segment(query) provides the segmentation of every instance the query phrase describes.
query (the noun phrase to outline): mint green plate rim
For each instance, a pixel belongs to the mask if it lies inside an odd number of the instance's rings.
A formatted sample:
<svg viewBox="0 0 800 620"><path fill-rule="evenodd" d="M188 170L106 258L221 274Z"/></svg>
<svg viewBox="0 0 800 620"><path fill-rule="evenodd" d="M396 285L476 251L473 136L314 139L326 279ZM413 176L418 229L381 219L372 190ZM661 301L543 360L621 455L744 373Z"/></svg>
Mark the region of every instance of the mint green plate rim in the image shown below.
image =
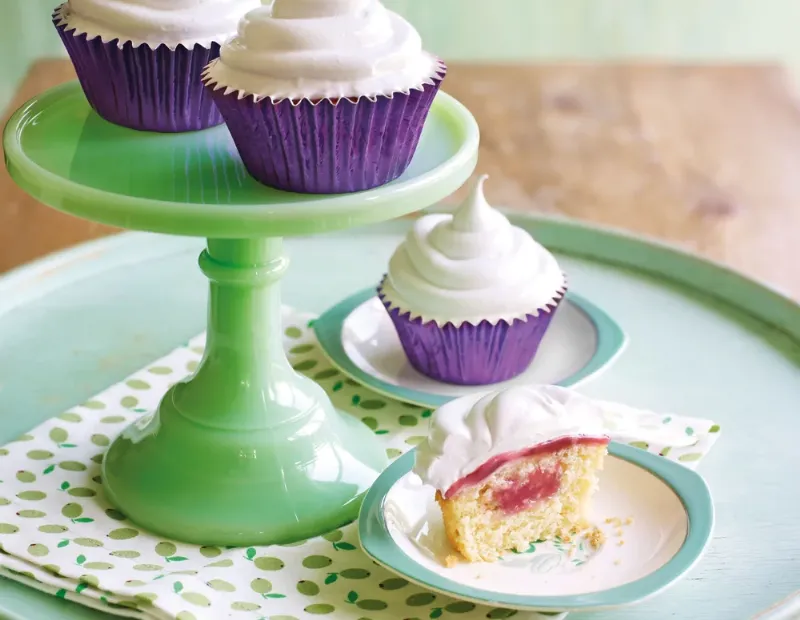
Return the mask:
<svg viewBox="0 0 800 620"><path fill-rule="evenodd" d="M383 472L365 497L359 517L358 530L362 548L377 563L405 578L427 588L472 602L530 611L584 611L625 606L642 601L661 592L680 579L700 560L712 537L714 522L714 506L708 486L699 474L675 462L640 449L611 441L608 453L646 470L665 482L677 495L686 510L688 521L687 536L678 552L664 565L655 571L633 582L603 591L577 595L559 596L529 596L508 594L474 588L460 584L422 566L407 556L394 542L384 519L384 506L387 495L393 486L412 469L415 449L399 458Z"/></svg>
<svg viewBox="0 0 800 620"><path fill-rule="evenodd" d="M3 138L6 166L14 182L35 198L56 209L93 221L133 230L224 239L279 237L327 232L388 220L419 210L419 205L432 205L456 191L471 175L477 163L480 131L475 119L465 106L445 92L440 92L435 99L427 119L423 136L410 167L399 179L380 187L360 192L327 196L294 194L263 187L265 201L260 204L205 204L144 198L87 186L46 168L29 155L24 146L24 134L43 114L72 107L93 115L78 82L74 81L48 90L31 99L12 114L4 129ZM426 145L425 134L429 130L444 131L449 138L447 155L435 153ZM432 165L424 172L413 171L414 162L418 157ZM225 127L217 127L192 134L215 135Z"/></svg>
<svg viewBox="0 0 800 620"><path fill-rule="evenodd" d="M362 370L350 359L343 347L342 334L345 321L353 311L376 295L376 288L367 288L346 298L326 311L314 322L312 327L319 341L321 350L332 365L353 379L365 385L380 394L396 400L431 408L438 407L450 401L455 397L440 395L391 384ZM570 290L565 298L588 318L594 327L597 338L597 345L594 353L586 365L571 375L558 382L561 386L575 386L596 375L610 366L624 350L627 339L623 330L604 310L584 297Z"/></svg>

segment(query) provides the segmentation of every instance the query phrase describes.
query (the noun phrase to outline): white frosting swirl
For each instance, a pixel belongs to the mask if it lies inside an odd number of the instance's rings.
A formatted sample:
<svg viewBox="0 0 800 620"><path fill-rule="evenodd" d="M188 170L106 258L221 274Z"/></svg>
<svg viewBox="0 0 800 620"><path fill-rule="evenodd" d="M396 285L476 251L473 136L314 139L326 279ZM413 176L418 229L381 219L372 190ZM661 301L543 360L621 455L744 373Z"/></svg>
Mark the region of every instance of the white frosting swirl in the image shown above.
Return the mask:
<svg viewBox="0 0 800 620"><path fill-rule="evenodd" d="M260 6L261 0L70 0L59 8L61 24L65 24L77 34L86 34L91 37L100 36L104 43L119 38L120 46L129 41L135 46L147 44L153 48L163 43L173 49L179 45L190 48L197 44L208 47L214 42L221 44L235 34L238 22L247 12Z"/></svg>
<svg viewBox="0 0 800 620"><path fill-rule="evenodd" d="M556 386L525 386L467 396L448 402L433 414L428 439L417 447L413 471L425 482L444 493L456 482L474 471L492 457L521 450L559 438L576 437L606 438L602 408L590 399L576 392Z"/></svg>
<svg viewBox="0 0 800 620"><path fill-rule="evenodd" d="M419 219L390 260L388 274L382 285L382 295L391 306L440 324L450 322L457 326L464 322L476 324L485 319L493 323L503 320L523 319L529 314L535 315L556 297L565 287L564 276L552 254L539 244L524 230L511 224L506 217L487 203L483 193L483 186L487 176L478 178L469 197L453 214L430 214Z"/></svg>
<svg viewBox="0 0 800 620"><path fill-rule="evenodd" d="M379 0L275 0L273 4L250 12L240 23L237 36L223 46L220 60L210 65L205 76L207 84L226 88L226 93L238 91L240 98L251 94L257 99L269 97L275 100L311 98L375 97L420 88L442 72L441 63L433 56L423 51L421 39L416 30L400 16L386 9Z"/></svg>

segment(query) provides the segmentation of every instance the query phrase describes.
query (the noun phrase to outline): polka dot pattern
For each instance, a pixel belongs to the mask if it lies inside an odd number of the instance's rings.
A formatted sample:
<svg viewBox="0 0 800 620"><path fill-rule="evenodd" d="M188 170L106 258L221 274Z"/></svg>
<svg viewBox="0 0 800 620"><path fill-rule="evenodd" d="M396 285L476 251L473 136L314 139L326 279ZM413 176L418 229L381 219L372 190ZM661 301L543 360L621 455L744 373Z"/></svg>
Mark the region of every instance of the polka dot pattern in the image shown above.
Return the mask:
<svg viewBox="0 0 800 620"><path fill-rule="evenodd" d="M300 543L257 548L228 548L188 545L150 535L128 521L126 515L107 503L101 488L100 466L106 449L130 422L153 409L169 385L195 371L203 351L200 337L98 396L66 412L0 449L5 468L0 505L0 575L17 579L57 596L114 613L137 611L139 617L202 620L231 617L277 620L307 620L316 616L350 620L393 620L399 618L511 618L517 612L480 606L426 591L371 562L360 549L355 523ZM389 400L348 379L326 361L307 325L312 317L287 311L284 317L284 345L293 368L317 382L327 391L336 407L357 417L382 440L388 459L395 459L423 441L431 410ZM694 465L708 447L702 425L689 424L699 443L688 450L635 443L636 447L669 453L671 458Z"/></svg>

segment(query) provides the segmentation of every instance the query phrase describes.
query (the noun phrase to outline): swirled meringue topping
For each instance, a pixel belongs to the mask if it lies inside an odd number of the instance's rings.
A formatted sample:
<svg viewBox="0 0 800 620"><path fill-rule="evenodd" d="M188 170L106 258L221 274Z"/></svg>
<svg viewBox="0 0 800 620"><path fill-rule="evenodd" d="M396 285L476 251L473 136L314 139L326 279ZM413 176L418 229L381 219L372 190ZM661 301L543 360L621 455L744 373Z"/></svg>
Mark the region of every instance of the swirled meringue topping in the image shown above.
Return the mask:
<svg viewBox="0 0 800 620"><path fill-rule="evenodd" d="M471 474L491 458L565 438L607 439L601 408L589 398L565 388L554 386L523 386L487 393L462 397L445 404L433 414L428 438L416 448L413 471L426 483L445 493L456 483Z"/></svg>
<svg viewBox="0 0 800 620"><path fill-rule="evenodd" d="M90 37L99 36L105 43L118 38L120 46L129 41L135 46L146 44L152 47L164 44L173 49L179 45L190 48L197 44L208 47L214 42L221 44L235 34L238 22L247 12L260 6L260 0L70 0L59 8L59 24L75 30L75 34L85 34Z"/></svg>
<svg viewBox="0 0 800 620"><path fill-rule="evenodd" d="M390 306L442 325L449 322L457 326L464 322L476 324L484 319L494 323L504 320L524 319L528 314L536 315L564 291L565 278L554 257L525 231L512 225L504 215L490 206L484 197L483 188L487 176L478 179L466 201L452 214L430 214L420 218L390 259L388 273L381 287L381 295Z"/></svg>
<svg viewBox="0 0 800 620"><path fill-rule="evenodd" d="M251 95L258 99L270 96L273 100L373 97L421 88L443 73L443 66L437 58L423 51L421 38L415 29L400 16L386 9L379 0L275 0L273 4L251 11L240 23L237 36L223 46L220 59L209 66L204 77L208 85L224 88L226 93L238 92L240 97Z"/></svg>

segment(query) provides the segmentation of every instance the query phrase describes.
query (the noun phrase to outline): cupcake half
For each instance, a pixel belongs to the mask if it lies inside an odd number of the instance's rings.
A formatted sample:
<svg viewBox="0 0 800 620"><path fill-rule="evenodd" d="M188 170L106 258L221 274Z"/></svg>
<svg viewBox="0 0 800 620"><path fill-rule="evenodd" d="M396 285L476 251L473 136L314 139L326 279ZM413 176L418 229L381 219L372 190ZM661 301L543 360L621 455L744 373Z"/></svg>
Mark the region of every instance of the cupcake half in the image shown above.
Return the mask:
<svg viewBox="0 0 800 620"><path fill-rule="evenodd" d="M169 0L70 0L57 8L53 15L53 22L71 59L88 102L100 116L111 123L138 130L171 133L205 129L222 123L222 118L202 83L202 71L208 63L219 56L220 44L235 33L237 22L247 11L260 5L260 0L199 0L176 2Z"/></svg>
<svg viewBox="0 0 800 620"><path fill-rule="evenodd" d="M428 437L416 449L414 471L424 483L436 489L436 500L441 509L445 532L452 546L469 562L496 561L506 552L527 550L531 541L580 538L596 548L600 534L589 522L591 503L598 486L598 474L603 469L609 438L604 428L602 408L592 400L563 388L549 386L517 386L483 394L465 396L449 402L434 412Z"/></svg>
<svg viewBox="0 0 800 620"><path fill-rule="evenodd" d="M512 225L506 217L487 203L483 193L485 176L477 180L469 197L453 214L430 214L420 218L390 260L388 272L378 288L378 293L391 318L409 362L419 372L438 381L462 385L486 385L511 379L529 367L567 289L567 281L554 256L523 230Z"/></svg>
<svg viewBox="0 0 800 620"><path fill-rule="evenodd" d="M423 50L420 36L410 24L375 0L279 0L249 13L240 23L238 35L223 46L220 58L209 65L203 78L224 118L248 172L262 184L287 191L316 194L335 194L359 191L381 186L399 177L408 166L419 143L424 123L447 70L441 61Z"/></svg>

